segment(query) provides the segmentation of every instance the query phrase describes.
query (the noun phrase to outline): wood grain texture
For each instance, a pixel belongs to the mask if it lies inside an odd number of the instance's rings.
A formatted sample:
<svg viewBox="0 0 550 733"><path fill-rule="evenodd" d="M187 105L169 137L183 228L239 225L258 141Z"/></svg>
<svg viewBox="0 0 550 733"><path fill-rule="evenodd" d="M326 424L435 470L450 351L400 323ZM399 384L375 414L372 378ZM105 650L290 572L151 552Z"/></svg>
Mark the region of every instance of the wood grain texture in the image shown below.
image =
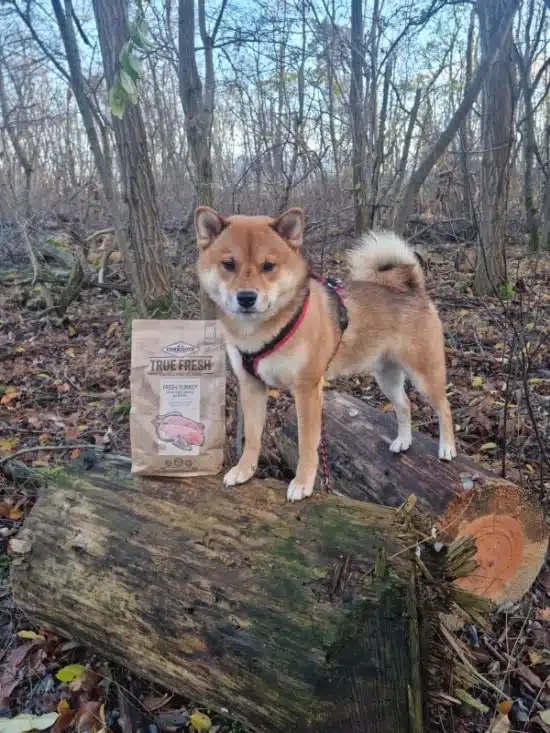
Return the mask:
<svg viewBox="0 0 550 733"><path fill-rule="evenodd" d="M397 427L393 414L387 415L348 395L332 391L325 392L324 420L328 458L334 492L351 498L396 507L400 505L412 494L416 494L419 508L435 516L440 515L455 496L463 491L461 474L483 476L487 473L462 456L451 462L439 461L437 441L414 430L412 446L406 453L392 454L389 450L389 445L395 436ZM295 411L292 407L283 423L278 443L282 455L292 469L296 468L298 453L298 435ZM319 471L316 487L320 488Z"/></svg>
<svg viewBox="0 0 550 733"><path fill-rule="evenodd" d="M254 481L237 489L223 489L220 477L154 481L128 475L128 462L112 459L84 474L61 476L37 502L20 535L12 566L12 585L16 602L34 620L74 637L138 673L213 708L224 707L258 733L285 733L294 730L316 733L421 733L418 655L418 631L411 565L403 554L394 559L390 576L375 579L372 572L378 547L390 555L401 549L394 527L393 510L323 494L294 506L285 502L285 488L278 483Z"/></svg>

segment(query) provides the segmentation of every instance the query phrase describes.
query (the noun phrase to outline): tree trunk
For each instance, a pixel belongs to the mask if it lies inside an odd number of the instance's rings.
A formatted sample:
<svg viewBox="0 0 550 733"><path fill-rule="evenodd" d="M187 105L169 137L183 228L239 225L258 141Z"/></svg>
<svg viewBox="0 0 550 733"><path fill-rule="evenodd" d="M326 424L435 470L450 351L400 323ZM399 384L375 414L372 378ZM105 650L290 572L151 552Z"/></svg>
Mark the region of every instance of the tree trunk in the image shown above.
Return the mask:
<svg viewBox="0 0 550 733"><path fill-rule="evenodd" d="M470 85L465 88L463 99L447 126L440 136L436 143L417 168L412 174L397 212L394 226L397 232L402 233L412 212L415 200L424 182L435 164L444 153L452 139L459 130L461 123L472 107L488 73L501 48L510 37L513 19L520 0L509 0L504 12L502 8L497 16L501 22L494 26L495 30L491 37L492 44L490 49L479 66Z"/></svg>
<svg viewBox="0 0 550 733"><path fill-rule="evenodd" d="M348 395L328 390L325 395L324 420L328 460L334 490L351 498L397 507L407 500L412 493L416 494L419 508L436 516L442 513L453 498L464 490L461 475L484 474L477 466L461 456L451 462L439 462L437 441L415 430L411 450L394 456L389 450L389 445L395 436L397 427L394 415L387 415ZM291 409L284 422L278 441L278 446L287 464L294 470L297 464L298 444L297 427L295 411ZM321 488L319 474L317 486Z"/></svg>
<svg viewBox="0 0 550 733"><path fill-rule="evenodd" d="M206 31L206 25L204 0L199 0L199 28L205 56L205 76L204 89L199 72L195 51L195 0L179 0L179 67L178 71L180 97L185 116L185 130L195 172L195 185L198 205L214 206L212 158L211 153L211 134L213 121L215 88L215 80L213 56L213 46L226 3L224 0L211 36ZM201 290L201 317L207 320L216 318L215 304L209 299L205 292Z"/></svg>
<svg viewBox="0 0 550 733"><path fill-rule="evenodd" d="M517 47L513 46L516 63L519 74L521 92L524 103L524 118L523 122L524 128L524 197L527 229L529 238L529 248L533 251L538 251L540 244L539 238L538 215L535 199L534 172L534 164L537 147L535 128L535 118L533 106L533 87L531 81L531 60L528 55L522 56L521 52ZM532 4L530 10L532 11Z"/></svg>
<svg viewBox="0 0 550 733"><path fill-rule="evenodd" d="M17 159L24 173L25 177L24 210L23 209L24 222L21 226L28 228L32 214L31 203L31 195L33 168L31 161L28 156L21 141L15 125L11 121L11 111L9 107L5 91L3 72L1 65L4 61L0 55L0 109L8 136L15 153Z"/></svg>
<svg viewBox="0 0 550 733"><path fill-rule="evenodd" d="M363 8L361 0L351 0L351 69L350 92L350 103L352 138L353 199L354 205L355 229L356 236L364 232L367 220L366 209L366 198L364 168L365 145L364 136L363 113Z"/></svg>
<svg viewBox="0 0 550 733"><path fill-rule="evenodd" d="M460 127L460 160L463 184L463 199L464 213L469 222L473 221L474 217L474 206L469 157L471 141L470 116L470 112L468 112L462 121ZM475 22L476 14L474 9L471 10L470 23L468 31L465 82L465 87L469 86L472 78L474 62L474 44Z"/></svg>
<svg viewBox="0 0 550 733"><path fill-rule="evenodd" d="M480 37L483 56L487 58L495 56L495 47L498 46L498 53L484 81L482 116L482 141L481 204L478 248L473 289L477 295L494 293L506 278L505 246L507 209L510 174L510 154L512 149L515 96L512 53L513 39L511 26L503 39L496 38L495 30L501 18L516 8L516 0L478 0L478 12L480 23Z"/></svg>
<svg viewBox="0 0 550 733"><path fill-rule="evenodd" d="M126 108L122 119L112 117L129 217L129 237L135 259L141 297L150 314L157 309L166 310L170 307L171 292L164 251L164 240L158 215L153 176L147 146L146 132L139 104L129 104ZM93 0L94 10L108 89L113 86L119 66L119 53L129 34L126 0Z"/></svg>
<svg viewBox="0 0 550 733"><path fill-rule="evenodd" d="M298 505L287 504L282 484L254 481L237 489L224 490L218 477L170 481L145 480L129 476L129 462L113 459L82 476L61 475L39 499L13 547L12 582L16 604L38 622L72 636L148 678L212 708L229 708L229 713L260 733L361 733L422 733L417 619L412 564L400 540L394 510L322 495ZM391 573L373 570L380 555L391 557Z"/></svg>
<svg viewBox="0 0 550 733"><path fill-rule="evenodd" d="M385 155L385 139L388 110L390 85L393 69L393 61L389 60L386 66L384 78L382 101L380 116L376 138L374 159L372 166L372 180L370 194L371 205L370 205L368 225L369 229L373 229L377 222L377 217L379 202L380 177Z"/></svg>

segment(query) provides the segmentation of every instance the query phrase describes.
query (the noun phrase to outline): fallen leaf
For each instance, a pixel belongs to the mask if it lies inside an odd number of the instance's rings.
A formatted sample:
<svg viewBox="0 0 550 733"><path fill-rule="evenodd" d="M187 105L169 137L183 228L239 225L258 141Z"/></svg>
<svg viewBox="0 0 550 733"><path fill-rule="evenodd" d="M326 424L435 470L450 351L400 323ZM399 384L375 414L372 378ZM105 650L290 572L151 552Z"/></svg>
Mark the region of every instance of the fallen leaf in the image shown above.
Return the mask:
<svg viewBox="0 0 550 733"><path fill-rule="evenodd" d="M533 649L528 650L528 654L531 664L535 665L540 664L544 661L544 660L543 656L537 651Z"/></svg>
<svg viewBox="0 0 550 733"><path fill-rule="evenodd" d="M10 454L19 443L19 439L16 437L6 437L0 439L0 450L4 454Z"/></svg>
<svg viewBox="0 0 550 733"><path fill-rule="evenodd" d="M69 702L65 699L61 699L59 703L57 708L57 712L61 715L62 715L70 711L70 706Z"/></svg>
<svg viewBox="0 0 550 733"><path fill-rule="evenodd" d="M25 348L21 346L17 346L15 350L16 353L23 353L25 352Z"/></svg>
<svg viewBox="0 0 550 733"><path fill-rule="evenodd" d="M31 630L22 630L17 633L18 637L29 640L45 640L44 636L35 632Z"/></svg>
<svg viewBox="0 0 550 733"><path fill-rule="evenodd" d="M75 351L74 347L68 347L64 352L67 357L74 358L75 356Z"/></svg>
<svg viewBox="0 0 550 733"><path fill-rule="evenodd" d="M42 641L37 639L31 640L12 649L8 655L3 659L0 677L0 708L8 708L10 695L22 681L19 671L27 659L29 653L37 647L42 645Z"/></svg>
<svg viewBox="0 0 550 733"><path fill-rule="evenodd" d="M205 731L209 731L212 726L212 722L208 715L198 712L196 712L190 715L190 721L191 725L195 731L200 732Z"/></svg>
<svg viewBox="0 0 550 733"><path fill-rule="evenodd" d="M496 708L499 713L507 715L511 709L513 705L513 701L509 699L507 699L497 704Z"/></svg>
<svg viewBox="0 0 550 733"><path fill-rule="evenodd" d="M70 388L70 387L68 383L64 383L59 385L58 384L57 389L58 393L65 393L69 392Z"/></svg>
<svg viewBox="0 0 550 733"><path fill-rule="evenodd" d="M537 610L536 614L536 618L537 620L546 621L550 621L550 606L542 609Z"/></svg>
<svg viewBox="0 0 550 733"><path fill-rule="evenodd" d="M73 724L77 711L68 709L66 712L60 713L58 718L55 724L52 729L51 733L63 733L70 728ZM64 702L67 701L62 700L60 704Z"/></svg>
<svg viewBox="0 0 550 733"><path fill-rule="evenodd" d="M9 518L15 521L19 521L23 516L23 511L18 507L12 507L9 512Z"/></svg>
<svg viewBox="0 0 550 733"><path fill-rule="evenodd" d="M0 726L0 733L26 733L33 730L45 730L53 725L56 721L58 717L58 712L53 712L41 715L23 714L18 715L13 718L7 720L3 720Z"/></svg>
<svg viewBox="0 0 550 733"><path fill-rule="evenodd" d="M546 710L537 714L532 718L532 722L536 724L544 733L550 733L550 710Z"/></svg>
<svg viewBox="0 0 550 733"><path fill-rule="evenodd" d="M57 679L62 682L71 682L78 678L83 677L86 671L85 665L79 664L72 664L64 667L57 671L56 674Z"/></svg>
<svg viewBox="0 0 550 733"><path fill-rule="evenodd" d="M507 733L510 729L510 723L508 715L499 715L490 726L487 733Z"/></svg>
<svg viewBox="0 0 550 733"><path fill-rule="evenodd" d="M110 336L117 330L118 324L117 322L113 322L109 327L106 333L107 338L108 337Z"/></svg>
<svg viewBox="0 0 550 733"><path fill-rule="evenodd" d="M0 404L8 406L18 395L16 388L9 386L0 401Z"/></svg>
<svg viewBox="0 0 550 733"><path fill-rule="evenodd" d="M484 382L483 378L479 376L475 376L473 377L472 378L471 383L473 387L479 387L483 386Z"/></svg>
<svg viewBox="0 0 550 733"><path fill-rule="evenodd" d="M280 393L280 390L278 389L270 389L268 393L269 396L275 398L279 397Z"/></svg>
<svg viewBox="0 0 550 733"><path fill-rule="evenodd" d="M77 733L99 733L104 727L105 721L104 704L98 701L89 701L82 706L76 713L73 723Z"/></svg>
<svg viewBox="0 0 550 733"><path fill-rule="evenodd" d="M69 326L67 330L69 337L74 337L77 333L76 329L73 326Z"/></svg>
<svg viewBox="0 0 550 733"><path fill-rule="evenodd" d="M498 447L496 443L492 442L488 442L481 446L479 450L480 452L484 452L490 450L497 449Z"/></svg>

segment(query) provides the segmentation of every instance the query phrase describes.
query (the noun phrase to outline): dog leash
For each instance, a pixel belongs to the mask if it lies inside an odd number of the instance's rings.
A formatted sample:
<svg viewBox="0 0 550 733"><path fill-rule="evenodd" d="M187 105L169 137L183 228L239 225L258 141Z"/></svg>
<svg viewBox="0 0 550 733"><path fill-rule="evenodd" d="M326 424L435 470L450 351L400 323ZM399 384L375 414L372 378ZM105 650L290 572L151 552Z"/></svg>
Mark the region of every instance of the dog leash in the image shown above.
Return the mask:
<svg viewBox="0 0 550 733"><path fill-rule="evenodd" d="M321 461L322 483L324 491L328 494L332 494L332 486L330 468L328 461L328 457L326 439L324 419L324 406L323 408L321 418L321 436L319 446L319 453Z"/></svg>

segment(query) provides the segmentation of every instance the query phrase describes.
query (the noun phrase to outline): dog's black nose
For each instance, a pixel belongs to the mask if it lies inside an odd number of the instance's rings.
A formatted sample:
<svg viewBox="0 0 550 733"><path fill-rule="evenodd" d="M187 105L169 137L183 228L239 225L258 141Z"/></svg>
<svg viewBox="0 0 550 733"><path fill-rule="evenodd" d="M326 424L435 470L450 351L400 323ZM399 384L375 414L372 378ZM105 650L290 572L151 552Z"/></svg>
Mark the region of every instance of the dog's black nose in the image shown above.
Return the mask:
<svg viewBox="0 0 550 733"><path fill-rule="evenodd" d="M257 300L258 295L256 291L248 290L241 290L237 292L237 301L240 307L246 310L252 309Z"/></svg>

